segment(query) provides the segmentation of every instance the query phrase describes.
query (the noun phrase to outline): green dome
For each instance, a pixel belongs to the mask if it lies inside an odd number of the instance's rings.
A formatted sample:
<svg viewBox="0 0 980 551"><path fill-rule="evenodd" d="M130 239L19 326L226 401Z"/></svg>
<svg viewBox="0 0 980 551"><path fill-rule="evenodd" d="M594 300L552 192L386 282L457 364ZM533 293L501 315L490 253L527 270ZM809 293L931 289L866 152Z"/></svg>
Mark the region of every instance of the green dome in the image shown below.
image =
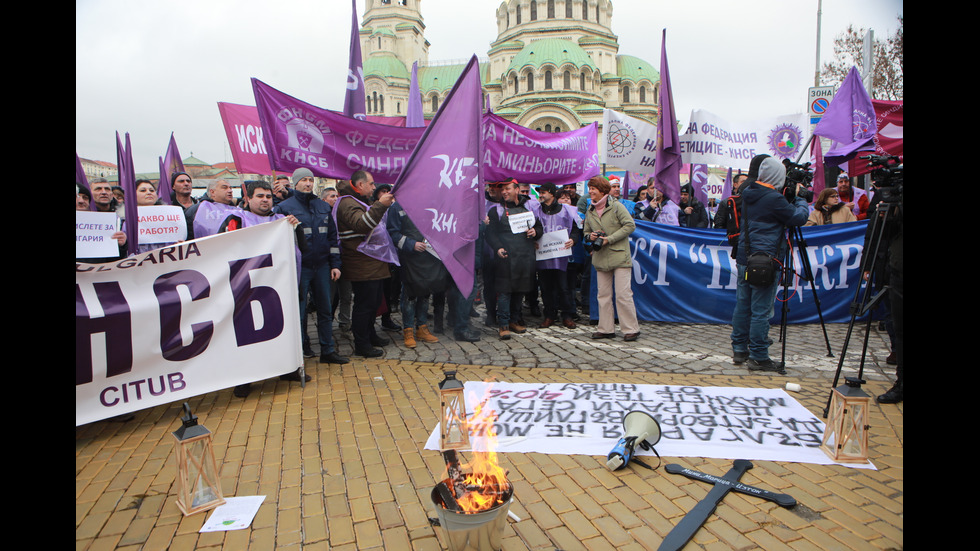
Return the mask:
<svg viewBox="0 0 980 551"><path fill-rule="evenodd" d="M558 68L569 63L578 68L587 67L593 70L597 69L590 56L578 45L570 41L559 39L542 39L534 42L524 47L513 59L508 70L522 71L526 67L538 68L545 64L552 64Z"/></svg>
<svg viewBox="0 0 980 551"><path fill-rule="evenodd" d="M466 68L466 64L451 64L447 65L443 65L419 67L418 72L418 80L420 93L424 96L432 92L436 92L440 94L444 94L450 91ZM481 84L487 83L487 77L489 64L485 63L480 63L479 65Z"/></svg>
<svg viewBox="0 0 980 551"><path fill-rule="evenodd" d="M365 77L370 76L378 76L384 78L395 78L410 79L410 72L400 60L391 53L374 53L363 60L363 68Z"/></svg>
<svg viewBox="0 0 980 551"><path fill-rule="evenodd" d="M617 58L617 72L621 80L637 83L643 80L647 80L653 83L659 82L660 78L659 72L649 63L637 57L626 55L619 55Z"/></svg>

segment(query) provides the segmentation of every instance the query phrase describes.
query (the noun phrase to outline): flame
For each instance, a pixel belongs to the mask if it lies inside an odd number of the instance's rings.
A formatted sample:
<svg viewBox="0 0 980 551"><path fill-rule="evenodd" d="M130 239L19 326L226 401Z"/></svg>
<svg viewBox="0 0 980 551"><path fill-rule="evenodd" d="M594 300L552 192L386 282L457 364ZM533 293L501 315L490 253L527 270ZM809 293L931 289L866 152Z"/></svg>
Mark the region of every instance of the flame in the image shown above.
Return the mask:
<svg viewBox="0 0 980 551"><path fill-rule="evenodd" d="M496 451L497 437L494 423L498 417L495 411L486 409L487 399L479 401L469 422L471 434L482 438L471 439L473 449L471 461L462 465L462 469L465 474L464 483L469 491L462 496L457 496L457 502L462 510L468 514L487 510L504 502L504 493L510 488L506 477L507 471L500 467Z"/></svg>

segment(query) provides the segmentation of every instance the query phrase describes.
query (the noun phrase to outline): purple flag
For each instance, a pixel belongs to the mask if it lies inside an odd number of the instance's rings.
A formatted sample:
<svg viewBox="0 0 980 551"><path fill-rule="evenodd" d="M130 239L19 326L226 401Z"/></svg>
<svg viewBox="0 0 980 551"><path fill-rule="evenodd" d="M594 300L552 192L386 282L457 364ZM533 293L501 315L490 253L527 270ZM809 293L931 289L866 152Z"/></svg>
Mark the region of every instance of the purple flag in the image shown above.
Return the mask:
<svg viewBox="0 0 980 551"><path fill-rule="evenodd" d="M856 156L859 151L875 151L874 137L877 132L876 114L870 98L862 83L861 78L856 67L852 67L827 109L825 114L814 128L814 135L828 138L834 142L833 147L826 154L825 161L830 164L838 165Z"/></svg>
<svg viewBox="0 0 980 551"><path fill-rule="evenodd" d="M364 121L366 115L365 85L363 73L362 60L356 4L356 0L352 0L352 23L350 39L349 70L346 86L347 90L345 98L344 115Z"/></svg>
<svg viewBox="0 0 980 551"><path fill-rule="evenodd" d="M678 201L680 197L680 174L683 162L679 148L679 139L676 114L673 103L666 51L666 29L663 30L662 49L660 72L661 84L659 93L660 110L657 127L657 139L655 169L655 179L656 187L674 201Z"/></svg>
<svg viewBox="0 0 980 551"><path fill-rule="evenodd" d="M824 164L821 141L818 137L814 137L811 147L811 155L813 159L814 173L812 184L812 191L815 198L826 186L824 168Z"/></svg>
<svg viewBox="0 0 980 551"><path fill-rule="evenodd" d="M121 143L117 131L117 157L119 184L124 191L125 219L124 229L127 239L127 248L130 255L138 253L138 229L139 223L135 185L135 173L132 156L132 152L129 133L125 133L125 146Z"/></svg>
<svg viewBox="0 0 980 551"><path fill-rule="evenodd" d="M733 181L732 169L733 168L729 167L727 173L726 178L723 185L722 194L720 201L722 204L730 197L732 193Z"/></svg>
<svg viewBox="0 0 980 551"><path fill-rule="evenodd" d="M160 158L160 179L158 185L157 193L161 201L165 204L170 205L172 192L171 183L174 174L178 172L185 172L173 133L172 133L165 156Z"/></svg>
<svg viewBox="0 0 980 551"><path fill-rule="evenodd" d="M482 90L477 57L473 56L425 132L393 188L396 198L441 259L460 291L465 295L472 290L475 279L475 256L484 191L479 166L482 155L481 116Z"/></svg>
<svg viewBox="0 0 980 551"><path fill-rule="evenodd" d="M417 72L418 68L418 62L413 62L407 109L407 114L405 123L407 127L421 127L425 126L421 93L419 89Z"/></svg>
<svg viewBox="0 0 980 551"><path fill-rule="evenodd" d="M694 193L694 197L706 207L708 204L708 193L706 187L709 182L708 175L708 164L690 164L690 179Z"/></svg>
<svg viewBox="0 0 980 551"><path fill-rule="evenodd" d="M254 77L252 81L256 105L271 169L289 174L302 167L310 169L315 176L339 179L349 179L353 172L363 169L371 173L377 183L393 183L404 168L407 160L424 132L424 128L398 127L358 120L337 112L316 107L272 88Z"/></svg>
<svg viewBox="0 0 980 551"><path fill-rule="evenodd" d="M76 183L89 192L90 202L89 210L94 211L98 210L93 199L91 199L91 190L87 180L87 177L81 164L80 159L76 152Z"/></svg>

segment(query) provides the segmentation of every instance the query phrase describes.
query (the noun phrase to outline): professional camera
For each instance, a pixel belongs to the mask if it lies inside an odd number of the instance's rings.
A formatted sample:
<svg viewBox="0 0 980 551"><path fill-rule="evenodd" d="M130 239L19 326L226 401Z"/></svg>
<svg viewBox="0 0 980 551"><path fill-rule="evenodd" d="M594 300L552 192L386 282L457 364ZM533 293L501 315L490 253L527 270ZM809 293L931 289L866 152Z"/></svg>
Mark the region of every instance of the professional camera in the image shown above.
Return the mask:
<svg viewBox="0 0 980 551"><path fill-rule="evenodd" d="M903 184L904 166L899 156L875 155L861 156L860 158L869 161L868 166L873 168L871 174L873 184L879 189L886 188L897 188L899 194Z"/></svg>
<svg viewBox="0 0 980 551"><path fill-rule="evenodd" d="M796 164L785 158L782 162L786 170L785 184L781 192L786 199L790 202L794 202L797 194L797 185L802 183L802 187L799 193L807 202L811 202L813 198L813 193L811 188L814 175L810 169L811 163L808 162L802 165Z"/></svg>
<svg viewBox="0 0 980 551"><path fill-rule="evenodd" d="M600 231L596 232L597 236L594 240L587 240L583 242L584 247L587 252L593 252L599 250L604 245L605 241L606 233Z"/></svg>

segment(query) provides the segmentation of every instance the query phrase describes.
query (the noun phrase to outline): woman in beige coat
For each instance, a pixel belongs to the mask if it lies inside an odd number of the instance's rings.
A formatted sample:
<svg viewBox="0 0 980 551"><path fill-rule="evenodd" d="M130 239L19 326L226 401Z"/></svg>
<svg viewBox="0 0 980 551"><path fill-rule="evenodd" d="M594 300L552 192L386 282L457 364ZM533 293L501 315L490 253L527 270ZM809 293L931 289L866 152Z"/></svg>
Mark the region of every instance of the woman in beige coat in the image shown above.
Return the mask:
<svg viewBox="0 0 980 551"><path fill-rule="evenodd" d="M851 210L845 204L841 203L837 189L833 188L825 188L818 196L813 209L809 216L805 226L832 224L857 221L856 217Z"/></svg>
<svg viewBox="0 0 980 551"><path fill-rule="evenodd" d="M597 175L588 181L588 188L591 204L586 213L583 231L587 243L592 243L592 263L597 272L597 295L599 307L599 320L596 332L592 334L592 339L615 338L614 320L617 316L626 341L635 341L639 335L639 326L631 288L632 270L632 259L629 246L629 236L635 229L633 218L623 204L609 197L610 185L606 178ZM616 297L615 311L612 302L614 288Z"/></svg>

